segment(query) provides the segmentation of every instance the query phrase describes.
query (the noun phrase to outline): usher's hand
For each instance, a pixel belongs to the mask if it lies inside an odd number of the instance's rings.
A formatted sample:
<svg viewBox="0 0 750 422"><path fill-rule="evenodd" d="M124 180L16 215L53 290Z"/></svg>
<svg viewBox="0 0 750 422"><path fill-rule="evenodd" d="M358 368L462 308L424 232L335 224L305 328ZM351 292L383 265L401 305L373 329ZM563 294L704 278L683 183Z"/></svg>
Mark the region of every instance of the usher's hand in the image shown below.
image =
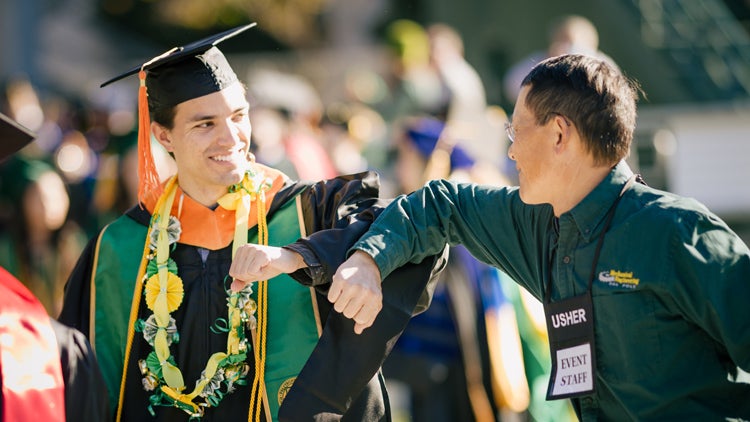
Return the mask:
<svg viewBox="0 0 750 422"><path fill-rule="evenodd" d="M333 277L331 287L328 294L328 300L334 304L334 309L355 322L354 332L360 335L364 329L371 326L382 307L382 295L380 271L372 257L363 251L357 251L339 267Z"/></svg>
<svg viewBox="0 0 750 422"><path fill-rule="evenodd" d="M234 280L231 287L233 291L240 291L246 283L270 279L282 273L291 273L305 266L302 256L293 251L279 247L267 246L252 244L247 244L238 248L229 270L229 274Z"/></svg>

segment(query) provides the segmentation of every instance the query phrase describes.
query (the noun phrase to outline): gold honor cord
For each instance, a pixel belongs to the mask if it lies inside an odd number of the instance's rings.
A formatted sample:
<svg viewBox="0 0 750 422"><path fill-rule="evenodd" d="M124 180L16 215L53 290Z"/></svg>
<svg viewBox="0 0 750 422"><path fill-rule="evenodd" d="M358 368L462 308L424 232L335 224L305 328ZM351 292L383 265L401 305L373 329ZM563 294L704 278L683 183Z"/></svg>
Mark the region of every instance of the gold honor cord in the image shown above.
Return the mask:
<svg viewBox="0 0 750 422"><path fill-rule="evenodd" d="M262 413L262 399L265 393L265 370L267 327L267 308L268 280L260 280L258 283L258 296L257 325L255 343L255 358L256 370L251 393L250 411L248 417L248 422L259 421ZM261 195L257 204L258 236L258 243L262 245L268 245L268 230L265 209L265 195Z"/></svg>
<svg viewBox="0 0 750 422"><path fill-rule="evenodd" d="M255 372L251 392L248 421L261 421L263 397L265 393L265 370L267 315L267 280L257 281L257 325L254 340L254 350ZM258 237L258 244L268 245L268 231L267 227L265 193L262 188L259 193L252 192L248 196L248 190L241 188L222 196L218 202L224 209L235 210L236 224L232 257L239 247L247 243L248 217L251 201L256 198ZM229 343L234 333L230 332Z"/></svg>

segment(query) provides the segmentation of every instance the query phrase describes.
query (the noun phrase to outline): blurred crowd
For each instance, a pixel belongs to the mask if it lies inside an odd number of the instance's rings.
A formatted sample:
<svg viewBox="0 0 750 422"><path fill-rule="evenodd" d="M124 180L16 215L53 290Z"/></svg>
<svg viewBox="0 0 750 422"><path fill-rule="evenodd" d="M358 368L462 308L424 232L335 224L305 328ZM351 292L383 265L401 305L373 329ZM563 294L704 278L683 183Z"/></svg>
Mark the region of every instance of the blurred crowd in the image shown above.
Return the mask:
<svg viewBox="0 0 750 422"><path fill-rule="evenodd" d="M442 178L497 184L515 184L514 167L507 161L506 109L487 103L483 82L464 55L461 34L446 24L424 25L401 19L389 25L383 46L386 71L343 80L346 96L326 104L318 90L303 74L269 70L249 71L247 83L251 105L252 149L257 161L282 170L292 179L315 180L372 169L379 171L385 198L412 191L431 179ZM59 314L65 281L88 240L110 221L137 203L136 107L113 107L86 99L41 92L22 76L4 82L0 110L35 132L38 140L0 166L0 264L26 283L54 318ZM549 362L541 306L499 271L481 264L463 251L454 247L450 266L437 290L434 305L412 322L384 368L392 383L394 415L401 420L425 421L474 420L564 420L563 415L572 415L566 402L544 402ZM526 69L552 52L581 51L572 41L559 39L563 31L554 31L554 50L525 59L519 66ZM165 179L175 171L170 156L154 143L160 175ZM575 23L590 34L593 28L577 17ZM511 86L520 84L514 71L508 75ZM585 51L598 51L595 43Z"/></svg>

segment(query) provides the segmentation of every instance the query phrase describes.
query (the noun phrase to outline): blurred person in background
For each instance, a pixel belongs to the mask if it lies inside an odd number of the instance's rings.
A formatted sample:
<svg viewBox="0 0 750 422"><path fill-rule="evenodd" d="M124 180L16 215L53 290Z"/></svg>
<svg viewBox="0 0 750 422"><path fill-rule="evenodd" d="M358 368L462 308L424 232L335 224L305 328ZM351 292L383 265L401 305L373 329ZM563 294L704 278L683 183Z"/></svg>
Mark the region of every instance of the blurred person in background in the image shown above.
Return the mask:
<svg viewBox="0 0 750 422"><path fill-rule="evenodd" d="M449 101L449 93L430 62L430 41L426 30L423 25L408 19L399 19L389 24L386 29L385 40L387 64L384 79L388 94L378 105L376 109L382 116L387 125L386 143L382 146L387 152L381 155L380 159L372 163L379 171L392 197L399 193L398 182L395 176L394 159L398 146L396 142L403 120L417 116L444 119Z"/></svg>
<svg viewBox="0 0 750 422"><path fill-rule="evenodd" d="M379 170L380 166L376 163L381 163L387 153L386 129L386 123L380 114L372 108L363 103L354 101L355 102L335 102L327 107L325 117L320 125L334 165L338 171L344 174L361 172L370 169Z"/></svg>
<svg viewBox="0 0 750 422"><path fill-rule="evenodd" d="M426 27L409 20L397 20L388 27L386 43L393 55L390 82L392 99L381 106L383 116L390 126L392 140L401 120L413 117L431 117L445 122L449 139L461 139L466 150L474 157L480 167L493 167L492 171L505 172L505 161L503 157L508 143L502 128L508 117L501 107L487 104L484 85L478 73L465 57L462 37L456 29L444 23L435 23ZM382 173L391 174L393 169L385 167Z"/></svg>
<svg viewBox="0 0 750 422"><path fill-rule="evenodd" d="M321 137L320 123L323 116L323 106L318 94L311 84L301 76L274 71L259 71L249 76L249 96L252 101L257 102L256 106L277 112L275 119L267 123L277 125L276 131L269 135L278 137L278 140L269 139L261 145L266 146L283 145L283 159L277 155L280 160L286 161L292 165L290 177L304 181L317 181L334 177L339 174L334 165ZM260 117L272 118L269 114L264 114Z"/></svg>
<svg viewBox="0 0 750 422"><path fill-rule="evenodd" d="M28 159L46 162L53 166L65 185L69 200L66 206L66 224L80 227L85 237L98 230L96 210L91 207L99 162L99 155L107 145L109 136L103 124L102 111L95 106L80 99L47 94L43 96L26 78L18 77L8 82L5 90L7 107L10 117L22 122L29 122L25 125L37 133L36 141L24 149L22 155ZM76 250L81 251L81 247L70 249L73 254Z"/></svg>
<svg viewBox="0 0 750 422"><path fill-rule="evenodd" d="M396 122L405 116L426 115L444 118L449 100L449 93L440 80L440 76L430 62L430 40L424 27L418 23L410 20L402 19L390 24L386 30L386 44L390 53L390 59L389 74L385 77L390 90L390 98L381 106L379 110L388 122Z"/></svg>
<svg viewBox="0 0 750 422"><path fill-rule="evenodd" d="M286 154L286 147L284 141L287 125L287 121L281 112L275 109L259 105L256 105L250 108L249 117L252 128L250 150L255 157L257 162L274 168L286 174L291 178L296 178L297 169L295 165Z"/></svg>
<svg viewBox="0 0 750 422"><path fill-rule="evenodd" d="M138 172L139 152L137 144L137 134L134 130L122 136L113 137L109 150L99 155L99 163L90 206L90 215L96 222L96 226L98 230L131 208L133 204L138 203L138 193L139 183ZM151 150L160 181L164 182L176 172L174 161L158 142L152 141Z"/></svg>
<svg viewBox="0 0 750 422"><path fill-rule="evenodd" d="M430 308L411 320L383 366L388 383L406 387L404 412L410 416L405 418L414 422L519 420L529 405L529 393L515 312L500 284L499 271L473 258L462 245L451 247L448 264L438 281ZM492 173L474 167L475 161L466 151L462 140L446 142L444 137L449 135L443 122L430 118L416 118L404 122L403 134L398 143L395 171L403 193L410 193L432 179L449 178L454 180L504 183L498 172Z"/></svg>
<svg viewBox="0 0 750 422"><path fill-rule="evenodd" d="M451 138L462 140L463 147L478 161L501 168L503 162L500 158L504 155L506 145L502 125L506 119L505 112L497 107L488 107L483 81L476 70L465 58L463 39L456 29L444 23L430 24L426 29L429 41L430 63L434 70L439 76L443 89L447 94L444 111L433 115L446 123L446 130ZM501 121L498 125L496 114L499 110Z"/></svg>
<svg viewBox="0 0 750 422"><path fill-rule="evenodd" d="M112 151L107 151L100 155L95 184L92 197L91 210L93 215L98 221L96 226L101 228L131 207L133 203L137 203L138 183L138 162L137 135L133 132L131 136L118 139L114 145L119 145L119 149Z"/></svg>
<svg viewBox="0 0 750 422"><path fill-rule="evenodd" d="M5 228L0 238L0 260L10 272L22 280L44 305L50 315L56 317L61 310L63 286L86 242L88 232L97 220L90 210L90 194L97 157L82 132L86 126L87 107L80 101L50 94L43 95L24 76L17 76L4 83L3 107L12 119L20 122L35 133L35 141L0 165L0 224Z"/></svg>
<svg viewBox="0 0 750 422"><path fill-rule="evenodd" d="M99 422L108 418L109 412L106 394L91 395L91 392L100 392L106 389L97 361L88 341L80 332L62 325L49 316L49 312L27 287L4 268L0 268L0 380L0 421L12 422L67 421ZM0 163L7 164L7 158L33 140L34 135L0 112ZM30 200L21 200L42 209L58 205L50 202L54 198L45 197L43 201L32 204ZM18 174L2 174L2 183L6 186L14 180L23 184ZM37 219L45 219L44 215L36 214ZM40 197L36 194L34 200L39 201ZM3 235L8 227L2 227Z"/></svg>
<svg viewBox="0 0 750 422"><path fill-rule="evenodd" d="M549 25L548 32L548 45L545 50L533 52L515 63L505 74L503 81L503 87L506 98L513 105L519 93L523 79L536 64L547 58L565 54L578 54L589 55L606 61L611 65L616 67L615 61L599 49L599 36L595 25L588 19L579 15L564 15L555 18Z"/></svg>
<svg viewBox="0 0 750 422"><path fill-rule="evenodd" d="M523 354L524 367L530 393L528 410L525 412L523 420L538 422L571 422L578 419L570 402L566 400L550 401L546 399L547 385L551 374L550 351L544 311L542 303L527 290L521 287L504 272L498 271L499 280L503 293L513 305L520 335Z"/></svg>
<svg viewBox="0 0 750 422"><path fill-rule="evenodd" d="M57 317L61 309L64 284L86 242L86 234L73 222L68 220L70 201L66 185L54 167L43 160L17 154L0 165L0 221L2 228L0 235L0 264L25 283L41 302L51 317Z"/></svg>
<svg viewBox="0 0 750 422"><path fill-rule="evenodd" d="M429 304L431 283L442 261L440 255L404 266L386 285L383 295L383 318L373 325L361 326L346 318L375 311L367 307L354 309L335 307L326 299L332 272L345 258L345 252L386 204L378 198L378 176L370 172L311 182L296 182L278 170L255 162L250 150L251 124L246 89L216 44L242 33L253 25L244 25L170 51L111 80L106 85L137 73L140 80L138 143L139 168L138 203L92 238L67 283L61 321L84 332L95 346L118 420L283 420L389 420L390 411L380 365L411 315ZM284 255L297 272L248 284L229 268L249 262L242 254L252 247ZM152 153L152 137L173 156L178 172L162 184Z"/></svg>

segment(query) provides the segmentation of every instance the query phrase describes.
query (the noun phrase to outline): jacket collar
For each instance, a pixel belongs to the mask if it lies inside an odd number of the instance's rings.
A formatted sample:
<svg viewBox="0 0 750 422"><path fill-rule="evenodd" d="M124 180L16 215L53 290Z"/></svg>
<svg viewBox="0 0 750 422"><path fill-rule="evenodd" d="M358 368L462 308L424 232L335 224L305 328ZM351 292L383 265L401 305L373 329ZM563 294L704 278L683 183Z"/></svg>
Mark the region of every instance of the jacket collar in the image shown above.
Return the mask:
<svg viewBox="0 0 750 422"><path fill-rule="evenodd" d="M633 173L628 164L624 160L619 162L601 182L578 204L572 209L561 216L561 220L571 218L578 229L582 237L587 241L597 234L597 231L601 229L608 211Z"/></svg>

